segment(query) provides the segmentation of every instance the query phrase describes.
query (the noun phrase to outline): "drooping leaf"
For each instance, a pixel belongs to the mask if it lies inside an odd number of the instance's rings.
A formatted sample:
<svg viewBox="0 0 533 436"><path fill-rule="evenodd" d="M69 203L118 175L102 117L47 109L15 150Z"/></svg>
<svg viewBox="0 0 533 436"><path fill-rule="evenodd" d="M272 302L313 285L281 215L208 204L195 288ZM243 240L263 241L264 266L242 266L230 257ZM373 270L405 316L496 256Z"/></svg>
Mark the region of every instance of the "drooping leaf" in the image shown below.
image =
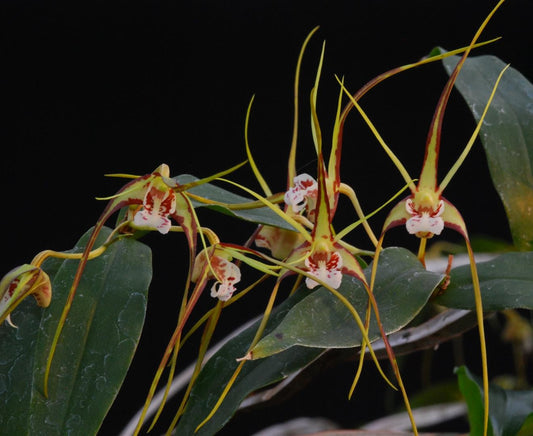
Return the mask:
<svg viewBox="0 0 533 436"><path fill-rule="evenodd" d="M533 250L533 85L519 72L511 67L504 74L480 131L480 135L486 154L493 183L504 205L509 222L514 243L521 250ZM478 121L498 75L506 65L495 56L480 56L467 59L455 85L466 101L476 120ZM458 60L457 56L442 60L446 71L450 74Z"/></svg>
<svg viewBox="0 0 533 436"><path fill-rule="evenodd" d="M490 399L489 414L490 426L489 430L493 436L515 436L519 431L527 419L533 417L533 391L529 390L525 391L518 391L506 390L492 383L489 388L489 395ZM470 372L464 365L455 370L457 375L460 389L467 403L469 420L471 428L471 436L483 435L483 411L482 392L483 392L481 380Z"/></svg>
<svg viewBox="0 0 533 436"><path fill-rule="evenodd" d="M305 367L321 355L325 350L313 348L301 348L297 347L282 353L257 361L250 361L246 362L235 383L222 404L212 418L195 433L195 429L204 419L212 409L238 364L237 359L245 355L259 325L259 320L236 337L229 341L205 364L191 392L186 409L177 426L176 434L207 436L213 435L223 427L233 415L241 403L251 392L284 379L293 373ZM297 292L281 304L272 312L266 329L266 333L272 330L286 314L289 309L303 297L302 293Z"/></svg>
<svg viewBox="0 0 533 436"><path fill-rule="evenodd" d="M49 382L49 397L45 398L42 391L45 365L58 320L75 273L78 260L47 260L42 266L52 279L52 304L46 311L37 307L33 301L25 300L11 316L18 329L0 325L0 426L2 433L16 435L31 435L96 434L123 381L139 340L146 309L147 293L152 271L150 248L135 240L124 239L111 245L103 255L88 262L59 343L52 367ZM71 252L81 252L90 233L86 233ZM104 227L98 243L102 242L111 231Z"/></svg>
<svg viewBox="0 0 533 436"><path fill-rule="evenodd" d="M267 207L262 207L238 210L234 209L230 209L219 204L204 204L193 200L194 207L206 207L225 214L247 221L259 224L269 225L290 230L294 230L292 226ZM256 202L257 200L242 196L210 183L204 183L188 190L189 192L213 201L229 204L240 204ZM185 184L200 180L192 175L185 174L175 177L176 181L181 184Z"/></svg>
<svg viewBox="0 0 533 436"><path fill-rule="evenodd" d="M310 294L290 310L287 315L274 331L262 339L253 350L254 359L271 355L296 345L323 348L347 348L361 345L362 335L352 315L346 307L324 287ZM416 257L406 249L394 247L383 250L379 260L377 276L374 292L384 330L388 334L400 329L410 322L422 309L435 289L443 279L443 275L426 271ZM363 319L368 303L368 296L362 283L354 278L345 276L339 290L351 303ZM380 338L379 328L373 316L369 333L370 340ZM370 277L371 265L365 269L365 276ZM303 287L298 292L307 293L307 289Z"/></svg>
<svg viewBox="0 0 533 436"><path fill-rule="evenodd" d="M513 252L506 253L491 260L477 264L484 310L493 311L514 308L533 309L533 252ZM450 278L450 283L444 293L435 298L434 302L447 307L462 309L475 310L474 294L469 264L451 269Z"/></svg>

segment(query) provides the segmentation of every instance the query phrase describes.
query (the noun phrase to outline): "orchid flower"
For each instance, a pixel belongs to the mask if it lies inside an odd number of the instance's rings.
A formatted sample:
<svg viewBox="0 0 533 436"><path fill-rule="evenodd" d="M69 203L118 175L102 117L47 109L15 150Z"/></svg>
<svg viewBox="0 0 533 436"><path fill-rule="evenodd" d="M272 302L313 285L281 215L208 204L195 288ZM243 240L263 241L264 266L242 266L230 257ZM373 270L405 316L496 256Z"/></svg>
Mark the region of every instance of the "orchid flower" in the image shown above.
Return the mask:
<svg viewBox="0 0 533 436"><path fill-rule="evenodd" d="M113 196L100 199L109 201L96 223L80 258L80 262L77 270L54 336L48 358L45 372L44 391L47 396L48 379L54 355L61 332L70 309L86 264L91 257L92 250L98 236L106 221L119 209L127 208L127 219L116 231L129 228L140 230L156 230L163 234L168 233L171 228L171 219L176 221L188 240L189 252L189 276L183 300L186 301L191 272L196 249L198 225L194 209L186 191L194 186L211 181L215 178L233 171L244 164L241 164L210 177L185 185L181 185L171 178L169 167L163 164L151 173L143 176L135 176L123 174L112 174L108 176L122 177L134 179L128 183Z"/></svg>
<svg viewBox="0 0 533 436"><path fill-rule="evenodd" d="M469 47L464 47L440 55L422 59L416 62L397 67L379 75L367 83L356 92L343 110L335 124L332 145L328 167L329 176L326 182L331 193L330 213L334 215L338 202L339 192L349 198L367 234L376 247L378 241L367 221L354 190L340 181L340 165L342 149L342 136L345 122L349 113L353 107L352 99L357 101L374 87L386 79L404 71L454 55L464 52ZM298 99L299 75L304 52L311 37L319 28L315 27L308 35L302 46L298 59L294 84L294 112L293 135L289 157L287 181L287 189L283 198L286 204L285 213L289 216L296 219L311 228L314 221L318 185L313 177L305 173L297 175L296 170L296 150L298 131L298 116L299 110ZM263 226L257 234L255 241L257 246L269 249L276 259L285 259L295 247L301 244L304 240L300 233L271 226ZM248 160L265 194L271 198L272 193L259 171L251 154L247 136L252 98L247 113L245 127L245 141ZM481 46L494 42L497 38L484 42L474 44L472 48Z"/></svg>
<svg viewBox="0 0 533 436"><path fill-rule="evenodd" d="M307 174L296 175L296 153L298 130L299 106L298 102L300 70L305 50L313 34L319 29L317 25L308 35L303 43L297 60L294 84L294 104L293 133L289 156L286 190L283 196L285 215L311 227L314 220L317 192L317 184L314 178ZM280 260L287 258L294 249L302 244L306 238L302 232L283 229L271 226L261 226L255 237L255 244L260 247L269 249L273 257ZM248 138L248 127L253 97L248 107L245 124L245 143L248 160L257 179L267 197L271 196L272 192L259 171L251 154Z"/></svg>
<svg viewBox="0 0 533 436"><path fill-rule="evenodd" d="M59 252L51 250L45 250L36 255L30 263L15 268L6 274L0 282L0 325L4 320L13 327L17 327L11 321L10 315L27 296L33 295L36 301L38 306L45 308L50 305L52 297L52 287L49 276L41 267L44 261L51 257L59 259L81 259L82 253ZM91 259L100 256L107 248L110 242L109 239L98 248L90 252L88 258Z"/></svg>
<svg viewBox="0 0 533 436"><path fill-rule="evenodd" d="M217 298L221 301L228 301L236 290L235 286L241 279L241 272L238 266L231 262L231 258L227 252L219 248L217 251L216 247L211 255L207 254L208 248L201 251L196 258L192 275L192 281L195 282L200 278L202 271L209 261L210 267L206 279L214 279L216 280L211 289L211 297ZM210 260L206 259L209 255Z"/></svg>
<svg viewBox="0 0 533 436"><path fill-rule="evenodd" d="M326 286L332 291L340 286L343 274L351 275L362 282L369 293L370 301L376 314L380 328L379 315L375 301L359 263L353 254L358 252L345 244L341 238L352 228L334 235L332 227L332 222L338 203L339 194L343 193L351 199L360 219L358 223L362 223L376 246L377 240L370 229L353 190L340 181L340 160L342 144L342 131L349 109L340 114L340 97L334 126L331 152L327 171L322 157L321 136L320 128L316 114L316 95L321 66L311 96L311 104L313 135L318 158L318 180L315 185L314 179L307 174L296 175L294 162L295 152L296 134L294 134L289 161L289 186L284 197L287 215L297 219L302 210L313 224L311 235L300 232L305 240L300 246L296 247L283 263L294 267L285 273L306 273L306 286L311 289L320 284ZM438 59L426 59L391 70L377 77L360 89L352 99L356 101L374 86L385 79L410 68L437 60ZM266 232L264 227L258 237L260 246L279 247L279 240L286 241L279 236L288 232L284 230ZM410 412L409 403L392 350L387 346L387 351L403 394L406 406ZM410 413L413 430L417 433L413 417ZM350 392L352 393L358 378L357 374ZM467 47L453 52L455 54L465 51ZM297 70L298 72L302 54L300 54ZM382 330L382 335L387 345L386 336ZM249 162L254 161L248 152ZM413 183L412 179L408 179L408 186ZM297 85L295 85L295 96L297 96ZM284 244L285 251L289 244ZM314 206L314 211L309 209ZM297 129L295 121L295 133Z"/></svg>
<svg viewBox="0 0 533 436"><path fill-rule="evenodd" d="M206 328L208 338L222 307L234 301L235 284L240 280L240 271L235 263L231 262L232 258L247 262L253 267L275 276L272 266L250 261L250 255L259 257L279 266L284 277L291 272L305 275L307 284L311 288L319 284L328 288L350 309L350 303L336 291L344 273L352 274L361 280L366 280L358 263L353 254L358 251L340 239L351 229L343 231L335 237L330 226L338 200L339 193L345 193L354 201L349 189L340 182L338 174L340 151L335 143L330 157L329 178L323 163L319 167L319 180L315 181L309 174L296 175L295 159L297 123L298 75L304 48L315 29L306 40L298 61L295 85L295 118L293 140L290 154L286 193L281 196L272 193L258 171L249 149L247 130L252 100L246 116L245 139L248 160L267 198L256 196L259 205L266 205L284 218L294 227L295 231L266 226L261 227L255 236L256 246L268 248L275 259L246 248L211 241L212 245L201 252L196 258L191 279L196 283L185 313L180 313L180 320L155 376L141 417L136 432L140 430L145 411L155 391L159 378L169 359L172 352L176 353L179 348L184 323L194 302L208 281L214 279L210 294L220 301L202 320L210 320ZM258 340L273 305L282 274L280 273L265 312L265 316L252 345ZM291 258L302 261L296 266L279 260L288 258L299 249L308 251L301 259ZM169 432L181 414L195 377L193 376L174 420L170 427ZM313 105L313 129L315 141L319 130L316 114L316 93ZM366 331L356 312L351 308L353 316L359 323L365 341L370 344ZM223 205L230 208L252 207L252 203L244 205ZM191 194L190 198L207 203L216 203L212 200L196 198ZM284 212L274 204L285 199ZM339 120L338 115L334 139L338 138ZM320 235L327 236L327 242L319 243ZM201 366L202 351L198 359L198 371ZM363 211L358 210L359 217L364 217ZM322 194L321 208L317 205ZM156 222L165 222L163 217ZM202 350L207 342L202 341ZM219 400L219 405L224 397L224 393ZM316 151L322 161L322 155ZM226 391L231 387L231 380ZM158 410L154 423L159 415ZM242 291L237 297L247 291ZM378 367L377 359L373 356Z"/></svg>
<svg viewBox="0 0 533 436"><path fill-rule="evenodd" d="M317 182L313 177L306 173L304 173L294 177L293 182L294 186L290 187L286 192L284 196L284 200L287 205L291 207L294 213L299 213L304 210L306 211L308 216L314 214L318 192L318 186ZM310 218L310 222L315 220Z"/></svg>
<svg viewBox="0 0 533 436"><path fill-rule="evenodd" d="M196 256L191 274L191 281L195 283L189 300L182 305L178 318L178 323L164 353L151 385L135 430L134 435L138 434L141 429L146 413L151 402L162 374L172 356L165 394L158 410L152 422L150 429L155 425L164 407L173 377L177 354L182 344L181 335L196 303L210 280L216 280L211 288L210 296L218 300L217 305L210 311L187 333L187 337L203 322L208 321L206 328L207 332L203 337L200 351L198 355L196 367L175 419L180 416L186 403L186 400L198 373L221 310L235 299L233 295L237 290L235 285L240 282L241 278L240 268L235 261L243 262L268 275L277 276L279 268L251 258L253 255L264 258L260 253L246 247L233 244L221 243L215 233L206 228L199 228L199 235L206 234L211 245L203 250ZM241 293L246 293L265 279L259 280ZM170 230L182 231L180 228L173 226ZM176 423L172 422L169 433Z"/></svg>
<svg viewBox="0 0 533 436"><path fill-rule="evenodd" d="M329 167L333 169L334 177L330 178L326 169L322 152L322 138L316 110L316 97L324 53L323 49L314 86L311 92L311 112L313 137L318 160L317 181L307 174L296 175L292 170L291 160L294 156L294 147L291 148L289 172L293 177L285 196L286 207L284 212L263 198L262 201L297 229L304 242L294 248L287 258L282 261L271 259L272 263L278 264L283 268L273 289L261 322L245 356L239 359L240 363L208 416L199 424L198 429L212 417L221 404L247 360L253 359L253 349L261 337L274 304L281 281L287 276L295 273L306 277L306 286L311 289L319 285L324 286L350 310L362 333L363 344L367 345L379 371L387 382L392 385L384 374L373 352L368 335L368 321L365 325L349 301L338 290L344 275L350 275L360 281L366 289L384 341L407 407L410 412L409 402L399 372L397 364L379 318L379 314L375 298L371 292L360 264L354 255L362 252L341 240L347 231L334 235L332 224L340 190L338 166L335 161L337 157L335 146ZM342 89L339 97L333 138L337 137L342 95ZM350 392L351 396L360 375L363 361L362 357ZM301 213L306 213L310 218L304 223L311 226L311 233L300 222ZM260 200L260 196L243 187L248 192ZM416 427L413 420L413 427L416 434ZM247 159L252 163L250 154ZM310 210L309 206L314 206L314 210Z"/></svg>
<svg viewBox="0 0 533 436"><path fill-rule="evenodd" d="M142 209L136 212L133 221L136 226L154 228L164 235L170 230L171 224L170 216L174 214L176 210L176 195L172 189L168 189L168 185L163 180L155 179L151 181L146 190Z"/></svg>
<svg viewBox="0 0 533 436"><path fill-rule="evenodd" d="M25 264L12 270L4 276L0 282L0 325L5 320L9 325L16 328L10 318L10 314L20 303L25 298L29 295L33 295L39 307L47 307L50 305L52 293L50 280L47 274L40 268L30 264Z"/></svg>
<svg viewBox="0 0 533 436"><path fill-rule="evenodd" d="M450 228L458 232L463 236L468 250L476 304L476 310L481 348L481 357L483 369L484 407L484 434L487 435L489 405L488 374L481 291L473 252L464 220L454 205L442 196L443 191L457 171L471 149L474 143L495 93L500 80L507 67L503 69L496 81L481 117L470 139L456 162L441 182L437 184L437 171L440 148L440 136L445 109L456 79L466 59L477 40L493 15L505 0L500 0L480 26L449 78L439 99L430 127L427 139L424 161L420 177L416 185L400 162L383 140L369 119L355 99L351 98L351 105L357 108L386 152L393 161L411 190L411 194L396 205L390 212L384 223L381 236L377 247L371 282L372 287L377 267L377 261L385 233L393 227L405 225L407 232L416 235L421 240L418 256L423 264L427 239L440 234L444 228Z"/></svg>

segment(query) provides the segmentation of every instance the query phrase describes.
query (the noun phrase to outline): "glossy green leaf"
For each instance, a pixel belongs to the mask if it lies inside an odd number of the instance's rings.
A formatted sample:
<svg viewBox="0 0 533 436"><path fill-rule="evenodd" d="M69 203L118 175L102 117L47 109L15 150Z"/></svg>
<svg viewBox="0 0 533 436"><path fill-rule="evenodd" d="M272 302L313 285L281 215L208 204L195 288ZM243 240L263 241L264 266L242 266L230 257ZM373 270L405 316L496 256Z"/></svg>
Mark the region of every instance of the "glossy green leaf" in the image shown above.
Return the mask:
<svg viewBox="0 0 533 436"><path fill-rule="evenodd" d="M251 393L263 387L284 379L293 373L305 367L321 355L325 350L313 348L294 348L270 357L256 361L249 361L245 363L235 383L222 404L213 417L194 434L196 428L210 412L217 401L228 381L238 365L237 358L243 357L246 353L259 325L259 321L226 343L204 366L192 390L184 414L178 424L176 434L205 436L214 434L218 431L228 422L244 399ZM290 308L304 297L303 293L297 292L278 306L270 316L266 331L267 333L273 329L287 313Z"/></svg>
<svg viewBox="0 0 533 436"><path fill-rule="evenodd" d="M124 239L111 245L104 254L88 263L61 336L51 370L49 382L49 397L45 398L42 393L44 368L57 323L78 264L77 260L62 261L55 259L46 261L43 267L52 279L52 303L48 309L38 308L32 299L27 299L11 314L17 330L6 325L0 326L0 427L3 435L35 435L96 434L124 379L140 337L146 308L147 294L152 272L150 248L135 240ZM86 233L72 251L81 252L88 237ZM100 243L110 234L110 229L104 228L99 239Z"/></svg>
<svg viewBox="0 0 533 436"><path fill-rule="evenodd" d="M529 390L525 391L516 391L506 390L492 383L489 387L489 396L490 400L489 413L489 434L496 436L515 436L519 431L528 417L530 420L533 415L533 391ZM467 403L468 409L468 415L471 428L470 436L474 436L483 435L483 420L482 383L480 379L474 375L465 367L461 366L455 370L458 377L458 381L460 389Z"/></svg>
<svg viewBox="0 0 533 436"><path fill-rule="evenodd" d="M493 183L504 205L508 218L514 243L520 250L533 250L533 92L533 86L523 75L513 68L509 68L504 74L480 131L480 135L486 154ZM495 56L480 56L467 59L455 84L470 108L477 122L479 120L498 75L506 65ZM442 61L446 70L450 74L457 62L459 57L450 57Z"/></svg>
<svg viewBox="0 0 533 436"><path fill-rule="evenodd" d="M296 345L323 348L346 348L361 345L362 335L352 315L344 304L323 287L317 291L310 294L292 308L277 328L259 342L252 352L255 359L274 354ZM388 334L401 329L415 317L425 305L431 295L442 280L444 275L426 271L416 257L406 249L394 247L386 249L380 255L376 282L374 292L384 330ZM345 276L339 290L351 303L363 319L368 305L368 296L361 282L351 277ZM378 326L373 316L369 332L370 340L380 338ZM371 265L365 269L365 274L369 280ZM298 292L309 292L303 286Z"/></svg>
<svg viewBox="0 0 533 436"><path fill-rule="evenodd" d="M484 310L493 311L514 308L533 309L533 252L513 252L501 255L489 261L483 262L477 264ZM435 298L435 303L448 307L462 309L475 310L475 304L471 273L469 264L451 269L450 278L450 284L443 294Z"/></svg>
<svg viewBox="0 0 533 436"><path fill-rule="evenodd" d="M230 209L221 205L213 205L205 204L193 201L194 207L204 207L244 220L259 224L263 224L286 229L293 230L293 227L266 206L257 208L240 210ZM212 200L228 204L238 204L254 202L257 201L237 194L210 183L205 183L190 189L188 192ZM176 181L181 184L191 183L200 179L191 175L186 174L175 177Z"/></svg>

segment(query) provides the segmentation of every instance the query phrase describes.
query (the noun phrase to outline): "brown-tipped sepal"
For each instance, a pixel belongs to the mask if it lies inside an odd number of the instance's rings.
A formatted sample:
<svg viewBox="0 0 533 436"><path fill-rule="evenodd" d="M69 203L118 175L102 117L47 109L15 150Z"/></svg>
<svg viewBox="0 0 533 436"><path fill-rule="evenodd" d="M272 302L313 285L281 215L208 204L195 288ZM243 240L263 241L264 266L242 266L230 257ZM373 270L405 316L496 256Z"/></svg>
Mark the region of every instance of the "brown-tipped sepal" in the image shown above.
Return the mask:
<svg viewBox="0 0 533 436"><path fill-rule="evenodd" d="M392 228L405 224L406 222L411 216L407 213L406 206L407 200L411 197L408 197L397 204L392 209L387 217L383 226L382 233L386 232Z"/></svg>
<svg viewBox="0 0 533 436"><path fill-rule="evenodd" d="M441 216L444 221L444 227L452 229L458 232L467 240L469 239L465 223L463 217L455 206L445 199L441 197L444 204L444 210Z"/></svg>

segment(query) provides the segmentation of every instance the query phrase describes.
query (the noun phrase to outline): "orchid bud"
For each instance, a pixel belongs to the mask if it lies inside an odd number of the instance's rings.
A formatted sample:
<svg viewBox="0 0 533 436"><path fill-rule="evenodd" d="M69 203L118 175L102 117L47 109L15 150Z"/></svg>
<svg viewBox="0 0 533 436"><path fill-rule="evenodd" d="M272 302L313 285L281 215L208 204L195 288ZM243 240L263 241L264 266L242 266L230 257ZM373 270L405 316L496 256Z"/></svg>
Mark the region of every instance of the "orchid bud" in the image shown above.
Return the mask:
<svg viewBox="0 0 533 436"><path fill-rule="evenodd" d="M10 314L20 303L23 299L32 294L40 307L48 307L51 301L51 283L48 275L40 268L29 264L25 264L12 270L4 276L0 282L0 323L6 319L11 326L16 327L10 320Z"/></svg>

